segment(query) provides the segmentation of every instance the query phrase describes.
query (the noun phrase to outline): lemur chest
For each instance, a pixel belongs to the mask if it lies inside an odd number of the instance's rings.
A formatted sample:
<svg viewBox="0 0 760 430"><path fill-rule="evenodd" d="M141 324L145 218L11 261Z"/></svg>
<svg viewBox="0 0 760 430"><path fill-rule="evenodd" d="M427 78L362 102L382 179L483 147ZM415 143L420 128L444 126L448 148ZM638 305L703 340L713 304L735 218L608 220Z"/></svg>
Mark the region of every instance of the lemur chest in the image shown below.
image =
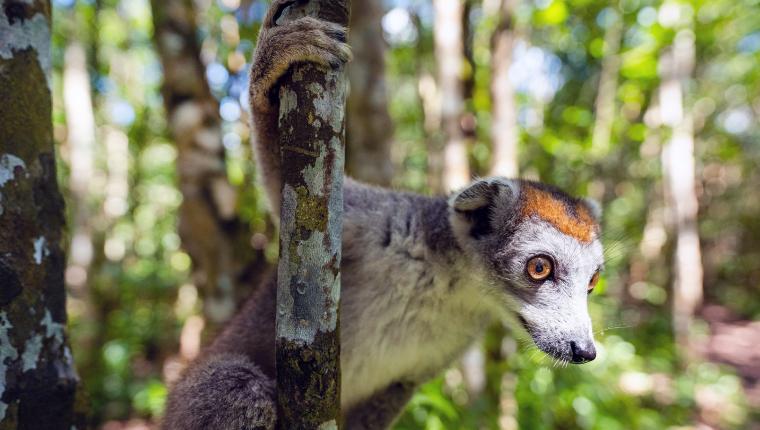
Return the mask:
<svg viewBox="0 0 760 430"><path fill-rule="evenodd" d="M341 316L341 332L342 398L344 407L366 398L394 381L421 382L441 371L467 347L478 333L482 318L468 311L474 297L463 292L456 279L433 271L421 262L407 261L405 265L392 270L353 276L351 271L344 271Z"/></svg>

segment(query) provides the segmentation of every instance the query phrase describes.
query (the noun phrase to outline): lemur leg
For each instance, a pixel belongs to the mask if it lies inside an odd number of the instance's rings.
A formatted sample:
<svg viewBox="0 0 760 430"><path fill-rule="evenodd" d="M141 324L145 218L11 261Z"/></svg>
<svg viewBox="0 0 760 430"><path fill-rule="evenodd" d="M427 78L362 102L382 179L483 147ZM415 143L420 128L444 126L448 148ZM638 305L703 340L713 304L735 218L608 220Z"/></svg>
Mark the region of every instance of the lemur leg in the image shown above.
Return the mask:
<svg viewBox="0 0 760 430"><path fill-rule="evenodd" d="M275 382L269 378L255 365L242 355L230 354L214 356L191 368L187 372L172 390L167 403L166 414L162 423L162 430L224 430L228 429L243 430L273 429L276 421Z"/></svg>
<svg viewBox="0 0 760 430"><path fill-rule="evenodd" d="M347 411L345 415L344 428L348 430L380 430L387 429L399 415L403 408L410 399L416 388L416 384L396 382L392 384L385 389Z"/></svg>
<svg viewBox="0 0 760 430"><path fill-rule="evenodd" d="M257 157L261 177L265 186L275 218L279 219L281 183L278 114L279 100L276 93L277 82L293 64L306 62L315 63L327 67L338 67L351 59L350 47L346 44L346 28L336 24L310 17L304 17L279 25L276 22L283 10L288 6L299 2L295 0L277 0L272 4L262 26L253 60L250 77L250 99L254 133L254 147Z"/></svg>

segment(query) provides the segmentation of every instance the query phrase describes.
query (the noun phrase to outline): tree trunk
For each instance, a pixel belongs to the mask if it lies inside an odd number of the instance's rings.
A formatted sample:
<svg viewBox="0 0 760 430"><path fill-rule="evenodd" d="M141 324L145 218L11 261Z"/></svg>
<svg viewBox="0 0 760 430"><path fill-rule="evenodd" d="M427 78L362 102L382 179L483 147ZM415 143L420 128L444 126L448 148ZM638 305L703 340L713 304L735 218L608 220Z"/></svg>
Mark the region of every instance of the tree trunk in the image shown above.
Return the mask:
<svg viewBox="0 0 760 430"><path fill-rule="evenodd" d="M282 199L280 221L280 258L278 270L276 341L278 424L281 429L302 428L316 429L337 428L340 412L339 314L341 243L343 200L342 190L345 136L345 120L346 74L344 69L325 70L310 64L295 66L284 76L279 94L280 100L279 123L282 130L280 145L282 149ZM292 6L283 13L283 19L291 20L306 14L344 25L349 24L348 2L335 0L311 0L302 5Z"/></svg>
<svg viewBox="0 0 760 430"><path fill-rule="evenodd" d="M440 93L441 123L444 136L443 148L436 148L432 151L431 158L436 157L438 161L431 160L432 174L442 178L440 186L446 191L461 188L469 182L470 176L466 138L461 123L465 108L462 76L464 65L464 58L463 5L462 0L433 0L435 13L434 32L435 53L438 70L438 85Z"/></svg>
<svg viewBox="0 0 760 430"><path fill-rule="evenodd" d="M509 76L509 72L513 61L514 48L518 39L518 31L515 24L514 11L520 0L500 0L498 4L498 22L491 39L491 64L492 124L491 128L493 149L493 154L490 174L509 177L519 177L519 161L518 157L519 131L517 120L517 107L515 91ZM496 323L488 329L485 338L486 370L489 377L486 392L491 401L498 406L499 412L497 425L500 430L511 430L517 428L517 402L515 397L516 379L514 372L510 371L503 346L506 333L503 323Z"/></svg>
<svg viewBox="0 0 760 430"><path fill-rule="evenodd" d="M683 346L689 346L689 332L694 313L701 302L703 294L702 277L703 271L697 221L698 204L696 192L694 144L692 117L690 112L684 106L684 92L694 68L695 56L695 36L690 29L678 31L672 47L661 58L662 81L659 94L662 122L672 129L672 137L662 150L662 163L666 198L671 226L675 230L676 240L674 261L675 275L673 287L673 305L674 329L678 342Z"/></svg>
<svg viewBox="0 0 760 430"><path fill-rule="evenodd" d="M192 0L153 0L154 39L164 71L162 93L167 114L167 122L178 151L177 167L183 200L179 212L179 233L183 246L193 260L193 279L204 300L204 313L212 332L233 315L240 298L248 294L257 275L266 270L263 252L253 250L250 244L251 233L247 225L239 219L237 212L237 192L227 179L218 102L211 93L205 77L205 68L200 59L200 49L196 36L195 12Z"/></svg>
<svg viewBox="0 0 760 430"><path fill-rule="evenodd" d="M595 111L596 115L592 137L591 153L598 157L604 156L609 151L612 129L615 117L615 102L617 90L618 75L620 66L620 57L619 53L621 41L623 34L623 19L619 11L615 7L613 21L609 23L605 33L604 44L604 53L597 96L595 102Z"/></svg>
<svg viewBox="0 0 760 430"><path fill-rule="evenodd" d="M491 42L492 79L491 86L493 109L492 127L493 157L490 175L497 175L509 177L518 177L518 151L519 137L517 119L517 109L514 88L509 77L509 71L512 64L516 35L513 13L517 0L501 0L499 6L499 20Z"/></svg>
<svg viewBox="0 0 760 430"><path fill-rule="evenodd" d="M64 272L65 257L60 244L64 226L63 201L58 189L52 131L51 110L50 5L49 1L19 2L0 0L0 127L0 281L3 285L0 289L0 429L66 429L83 424L75 417L74 408L78 380L65 334L66 318Z"/></svg>
<svg viewBox="0 0 760 430"><path fill-rule="evenodd" d="M67 142L70 150L70 167L71 171L69 181L73 219L71 230L71 243L69 253L69 275L67 279L72 288L76 289L81 297L85 297L88 272L94 254L90 221L92 214L89 207L91 195L90 189L95 169L95 123L85 49L79 42L73 42L66 48L63 78L64 104L68 134Z"/></svg>
<svg viewBox="0 0 760 430"><path fill-rule="evenodd" d="M392 185L393 169L391 158L391 149L393 137L393 123L388 110L388 101L385 74L385 64L386 44L383 38L381 23L383 8L381 0L352 0L358 2L359 7L354 7L351 17L351 42L354 58L348 67L348 73L350 88L347 105L347 127L346 168L348 174L359 180L374 184L386 186Z"/></svg>

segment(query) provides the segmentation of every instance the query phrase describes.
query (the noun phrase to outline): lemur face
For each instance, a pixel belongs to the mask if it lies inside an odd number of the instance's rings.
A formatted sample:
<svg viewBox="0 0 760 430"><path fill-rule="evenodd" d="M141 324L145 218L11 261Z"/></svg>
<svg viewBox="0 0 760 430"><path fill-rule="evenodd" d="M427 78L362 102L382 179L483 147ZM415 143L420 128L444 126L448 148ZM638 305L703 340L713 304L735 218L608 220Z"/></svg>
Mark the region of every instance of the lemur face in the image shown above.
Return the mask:
<svg viewBox="0 0 760 430"><path fill-rule="evenodd" d="M587 201L571 197L555 188L538 183L500 178L491 178L477 181L451 199L451 222L460 245L472 252L485 268L484 282L489 294L495 293L500 300L500 308L519 322L540 349L557 359L568 362L581 363L593 360L596 355L592 330L587 308L587 296L597 283L603 263L603 255L595 206Z"/></svg>

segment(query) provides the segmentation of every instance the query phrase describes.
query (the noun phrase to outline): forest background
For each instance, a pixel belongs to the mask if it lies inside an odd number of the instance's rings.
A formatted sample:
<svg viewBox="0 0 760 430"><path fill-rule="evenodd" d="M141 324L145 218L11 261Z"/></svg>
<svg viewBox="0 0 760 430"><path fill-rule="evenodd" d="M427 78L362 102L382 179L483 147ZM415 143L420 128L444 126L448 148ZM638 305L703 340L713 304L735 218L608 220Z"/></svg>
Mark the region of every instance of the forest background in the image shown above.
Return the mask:
<svg viewBox="0 0 760 430"><path fill-rule="evenodd" d="M756 0L665 1L531 0L355 0L350 39L356 58L350 66L347 171L361 180L429 194L457 188L473 176L495 174L541 180L601 201L604 210L605 272L590 300L600 357L589 365L560 367L502 327L495 327L453 367L418 391L395 427L399 429L567 429L760 428L760 120L760 2ZM54 0L53 9L52 83L54 128L61 189L65 198L69 340L95 427L111 430L152 428L162 414L168 385L257 285L277 257L277 242L252 160L247 108L247 69L267 2L255 0Z"/></svg>

